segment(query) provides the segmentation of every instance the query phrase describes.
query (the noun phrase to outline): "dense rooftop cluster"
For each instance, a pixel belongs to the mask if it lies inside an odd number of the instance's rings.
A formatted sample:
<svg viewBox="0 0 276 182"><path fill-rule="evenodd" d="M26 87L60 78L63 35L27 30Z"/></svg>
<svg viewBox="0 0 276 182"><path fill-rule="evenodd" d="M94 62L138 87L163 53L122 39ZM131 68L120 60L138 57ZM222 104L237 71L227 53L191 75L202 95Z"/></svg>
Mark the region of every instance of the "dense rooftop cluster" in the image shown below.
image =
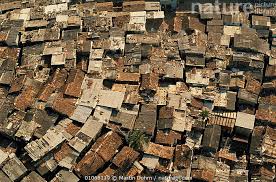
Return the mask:
<svg viewBox="0 0 276 182"><path fill-rule="evenodd" d="M45 182L74 182L87 180L87 176L116 176L135 177L140 176L179 177L183 180L193 180L225 182L261 181L272 182L275 178L276 148L276 9L271 8L247 14L238 10L216 14L206 13L204 6L198 13L181 10L167 11L163 2L128 1L120 2L78 2L67 0L2 0L0 6L0 137L0 181ZM104 182L108 178L99 178Z"/></svg>

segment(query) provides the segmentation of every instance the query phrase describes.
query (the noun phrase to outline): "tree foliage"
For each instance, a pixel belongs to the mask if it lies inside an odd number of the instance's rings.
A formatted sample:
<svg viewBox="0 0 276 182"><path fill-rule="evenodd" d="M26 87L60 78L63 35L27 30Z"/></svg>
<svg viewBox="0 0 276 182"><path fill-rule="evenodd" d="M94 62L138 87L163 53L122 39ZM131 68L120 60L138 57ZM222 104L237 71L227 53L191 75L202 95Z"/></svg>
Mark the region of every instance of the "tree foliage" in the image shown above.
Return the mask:
<svg viewBox="0 0 276 182"><path fill-rule="evenodd" d="M147 144L149 140L148 139L144 133L142 131L138 130L134 130L129 133L128 138L127 140L130 147L134 149L140 151L138 150L143 150L143 149Z"/></svg>
<svg viewBox="0 0 276 182"><path fill-rule="evenodd" d="M204 118L208 118L209 114L209 111L205 110L202 110L201 114L200 115Z"/></svg>

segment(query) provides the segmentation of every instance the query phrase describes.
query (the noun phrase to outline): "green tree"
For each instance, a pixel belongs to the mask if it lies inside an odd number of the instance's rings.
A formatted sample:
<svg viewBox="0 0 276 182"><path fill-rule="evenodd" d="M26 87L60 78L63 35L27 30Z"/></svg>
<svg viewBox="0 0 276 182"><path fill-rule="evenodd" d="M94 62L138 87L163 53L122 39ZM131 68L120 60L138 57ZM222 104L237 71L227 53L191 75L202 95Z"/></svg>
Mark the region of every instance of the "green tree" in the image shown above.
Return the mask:
<svg viewBox="0 0 276 182"><path fill-rule="evenodd" d="M203 111L199 114L204 118L208 118L209 114L209 111L205 110L201 110Z"/></svg>
<svg viewBox="0 0 276 182"><path fill-rule="evenodd" d="M139 151L143 150L144 146L145 148L149 141L149 140L143 132L139 130L135 130L131 131L128 135L128 139L127 140L130 147L134 149Z"/></svg>

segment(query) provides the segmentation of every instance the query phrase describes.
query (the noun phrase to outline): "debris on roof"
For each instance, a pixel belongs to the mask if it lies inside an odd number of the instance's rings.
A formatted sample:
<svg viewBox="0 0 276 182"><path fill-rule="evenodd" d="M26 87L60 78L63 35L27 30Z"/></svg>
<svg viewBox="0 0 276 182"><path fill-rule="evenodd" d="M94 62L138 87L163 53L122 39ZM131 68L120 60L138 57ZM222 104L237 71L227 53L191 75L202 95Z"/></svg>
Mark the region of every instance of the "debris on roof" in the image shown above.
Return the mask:
<svg viewBox="0 0 276 182"><path fill-rule="evenodd" d="M18 179L27 172L27 168L24 165L15 155L16 154L11 154L10 159L3 165L2 170L10 179L10 180L14 181Z"/></svg>
<svg viewBox="0 0 276 182"><path fill-rule="evenodd" d="M45 155L50 151L57 147L58 145L62 143L65 139L64 135L61 133L57 133L57 131L53 128L54 129L49 129L45 135L40 139L38 139L29 143L25 146L25 150L27 151L29 156L35 161L39 160L41 158Z"/></svg>
<svg viewBox="0 0 276 182"><path fill-rule="evenodd" d="M34 171L31 172L31 173L22 179L22 182L30 182L34 181L41 182L45 182L47 181Z"/></svg>
<svg viewBox="0 0 276 182"><path fill-rule="evenodd" d="M56 182L56 181L60 182L65 180L69 180L69 178L71 182L78 182L79 180L79 178L73 173L69 171L65 170L60 170L57 174L51 181L52 182Z"/></svg>
<svg viewBox="0 0 276 182"><path fill-rule="evenodd" d="M82 127L69 142L69 145L77 151L80 152L86 148L99 134L103 126L103 123L101 123L96 120L95 120L91 115Z"/></svg>

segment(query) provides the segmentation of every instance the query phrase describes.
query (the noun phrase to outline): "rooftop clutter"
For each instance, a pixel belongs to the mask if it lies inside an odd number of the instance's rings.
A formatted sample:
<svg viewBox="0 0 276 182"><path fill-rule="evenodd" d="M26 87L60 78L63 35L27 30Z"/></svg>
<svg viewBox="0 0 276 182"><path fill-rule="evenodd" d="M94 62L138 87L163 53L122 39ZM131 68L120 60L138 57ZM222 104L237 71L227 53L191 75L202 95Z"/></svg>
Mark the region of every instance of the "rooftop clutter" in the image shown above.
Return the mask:
<svg viewBox="0 0 276 182"><path fill-rule="evenodd" d="M180 6L173 12L165 8L168 4L164 2L148 1L99 2L93 1L82 2L66 0L35 0L13 1L4 0L0 6L0 181L31 181L46 182L67 181L74 182L86 180L86 176L121 176L138 178L143 176L172 177L181 176L183 180L220 181L275 181L276 147L276 17L267 10L253 12L249 15L239 11L209 15L203 10L197 13L184 10Z"/></svg>

